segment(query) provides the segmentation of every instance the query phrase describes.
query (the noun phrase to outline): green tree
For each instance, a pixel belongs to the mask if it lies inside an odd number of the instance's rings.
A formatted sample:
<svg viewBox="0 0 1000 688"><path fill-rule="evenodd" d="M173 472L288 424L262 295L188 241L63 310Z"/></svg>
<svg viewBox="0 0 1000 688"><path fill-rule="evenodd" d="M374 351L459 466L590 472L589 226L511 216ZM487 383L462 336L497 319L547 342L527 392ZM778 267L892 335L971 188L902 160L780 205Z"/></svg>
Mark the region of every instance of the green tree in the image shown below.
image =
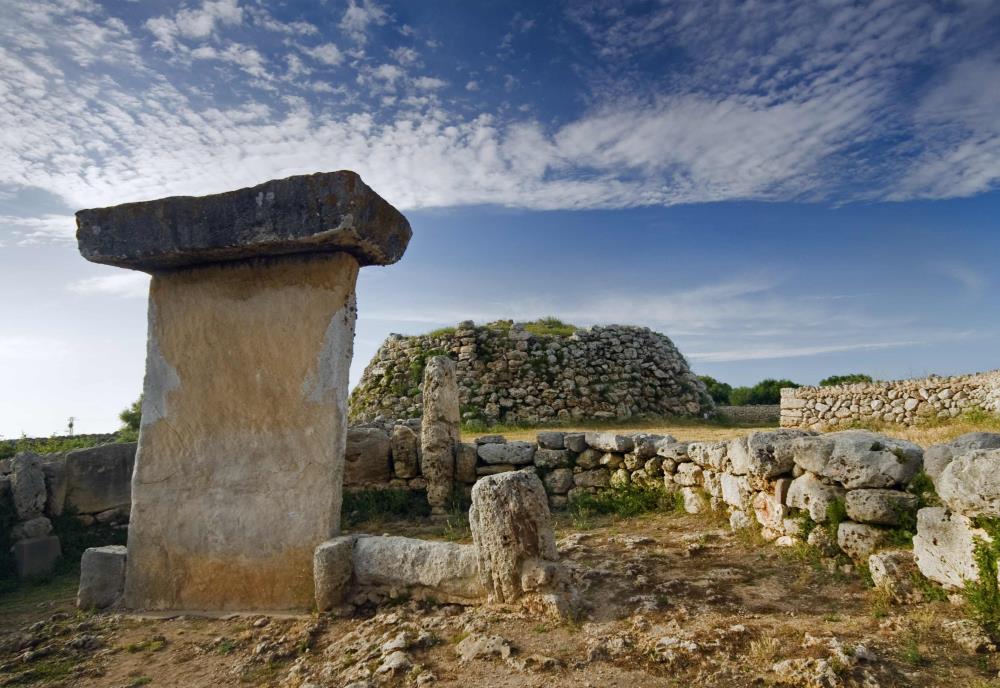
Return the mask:
<svg viewBox="0 0 1000 688"><path fill-rule="evenodd" d="M765 379L751 387L739 387L733 388L730 394L730 403L735 406L750 405L771 405L780 403L780 389L789 387L793 388L801 386L789 380Z"/></svg>
<svg viewBox="0 0 1000 688"><path fill-rule="evenodd" d="M698 378L705 383L708 393L717 405L730 405L730 395L733 388L728 384L719 381L710 376L704 375Z"/></svg>
<svg viewBox="0 0 1000 688"><path fill-rule="evenodd" d="M819 385L822 387L861 383L869 383L873 382L873 378L867 374L854 373L856 374L834 375L826 378L820 381Z"/></svg>
<svg viewBox="0 0 1000 688"><path fill-rule="evenodd" d="M122 440L127 441L133 441L137 438L141 422L142 394L140 397L128 407L120 412L119 417L123 424L118 433Z"/></svg>

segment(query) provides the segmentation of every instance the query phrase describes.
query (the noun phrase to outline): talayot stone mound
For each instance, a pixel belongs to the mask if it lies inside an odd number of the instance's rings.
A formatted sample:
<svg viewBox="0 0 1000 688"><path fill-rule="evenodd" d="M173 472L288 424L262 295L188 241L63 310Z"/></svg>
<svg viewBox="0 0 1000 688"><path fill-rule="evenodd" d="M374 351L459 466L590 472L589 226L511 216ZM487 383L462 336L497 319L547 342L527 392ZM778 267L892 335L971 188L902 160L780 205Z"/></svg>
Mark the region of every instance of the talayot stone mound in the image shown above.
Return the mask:
<svg viewBox="0 0 1000 688"><path fill-rule="evenodd" d="M715 410L703 384L690 370L684 358L668 337L643 327L613 325L579 329L553 321L522 324L500 321L478 327L468 320L454 327L419 336L390 335L373 358L351 396L349 417L356 421L369 421L378 416L413 417L421 413L423 371L427 361L435 355L447 355L456 361L462 419L467 421L539 423L591 419L619 419L646 416L701 415Z"/></svg>

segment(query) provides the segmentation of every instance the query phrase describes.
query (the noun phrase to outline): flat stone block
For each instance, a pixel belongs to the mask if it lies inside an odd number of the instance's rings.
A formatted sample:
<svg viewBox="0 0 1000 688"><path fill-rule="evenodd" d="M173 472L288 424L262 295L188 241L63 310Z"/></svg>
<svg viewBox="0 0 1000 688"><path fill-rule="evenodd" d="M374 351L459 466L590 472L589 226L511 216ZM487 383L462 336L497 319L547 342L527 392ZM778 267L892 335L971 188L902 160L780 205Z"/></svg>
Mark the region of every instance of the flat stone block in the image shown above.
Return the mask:
<svg viewBox="0 0 1000 688"><path fill-rule="evenodd" d="M15 543L12 548L15 560L16 571L18 578L23 579L47 575L53 571L56 562L62 554L58 536L46 536L21 540Z"/></svg>
<svg viewBox="0 0 1000 688"><path fill-rule="evenodd" d="M349 590L353 574L353 550L357 536L343 536L326 541L318 546L314 553L313 569L316 607L320 611L328 611L344 603Z"/></svg>
<svg viewBox="0 0 1000 688"><path fill-rule="evenodd" d="M77 607L81 609L103 609L113 606L119 602L124 591L127 554L127 548L123 546L106 546L86 549L81 559L80 583L77 598Z"/></svg>
<svg viewBox="0 0 1000 688"><path fill-rule="evenodd" d="M81 255L93 262L146 271L162 270L201 264L298 253L343 252L352 255L361 266L393 264L403 255L412 233L405 217L370 188L352 171L340 171L291 177L225 193L196 197L173 197L97 209L80 210L77 214L77 238Z"/></svg>
<svg viewBox="0 0 1000 688"><path fill-rule="evenodd" d="M465 603L480 601L486 593L479 580L476 548L472 545L427 541L395 536L361 536L356 539L353 552L354 582L360 588L407 590L418 596L431 596L442 602Z"/></svg>
<svg viewBox="0 0 1000 688"><path fill-rule="evenodd" d="M359 264L349 253L333 253L218 264L154 274L150 287L148 348L140 440L133 480L125 597L127 608L155 610L305 610L314 606L313 558L315 546L338 533L346 440L347 391L356 313L354 290Z"/></svg>
<svg viewBox="0 0 1000 688"><path fill-rule="evenodd" d="M65 473L66 487L65 504L72 506L80 513L92 514L121 507L128 508L131 501L131 482L137 448L137 443L117 443L68 452L65 459Z"/></svg>

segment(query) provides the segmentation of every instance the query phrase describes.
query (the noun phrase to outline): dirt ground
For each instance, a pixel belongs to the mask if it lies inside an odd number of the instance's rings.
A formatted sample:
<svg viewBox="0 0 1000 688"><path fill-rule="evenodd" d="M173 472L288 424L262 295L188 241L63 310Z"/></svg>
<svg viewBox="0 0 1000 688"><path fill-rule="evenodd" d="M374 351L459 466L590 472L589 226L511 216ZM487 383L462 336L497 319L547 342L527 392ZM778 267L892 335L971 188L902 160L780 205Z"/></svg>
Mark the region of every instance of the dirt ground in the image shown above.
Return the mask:
<svg viewBox="0 0 1000 688"><path fill-rule="evenodd" d="M127 686L453 686L638 687L651 686L995 686L1000 660L995 654L977 654L958 646L946 624L963 616L962 610L946 602L890 607L854 573L833 572L803 553L764 545L709 517L670 513L582 523L558 515L559 548L586 605L577 617L561 619L510 608L467 608L407 600L345 618L320 616L268 617L261 616L145 618L116 614L84 614L72 609L75 581L68 577L0 601L0 685L93 686L120 688ZM465 525L406 521L371 523L357 530L467 540Z"/></svg>

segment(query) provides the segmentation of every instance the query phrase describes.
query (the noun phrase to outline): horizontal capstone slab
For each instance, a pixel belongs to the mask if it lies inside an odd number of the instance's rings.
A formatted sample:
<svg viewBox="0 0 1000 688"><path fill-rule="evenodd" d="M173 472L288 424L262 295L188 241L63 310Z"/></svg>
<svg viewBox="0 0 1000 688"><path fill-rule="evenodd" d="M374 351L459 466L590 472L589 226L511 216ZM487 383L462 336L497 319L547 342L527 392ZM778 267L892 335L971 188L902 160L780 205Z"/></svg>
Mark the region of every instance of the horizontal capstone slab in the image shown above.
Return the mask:
<svg viewBox="0 0 1000 688"><path fill-rule="evenodd" d="M199 197L179 196L76 212L79 252L92 262L145 271L155 271L200 264L300 253L341 251L353 255L360 265L388 265L401 258L412 234L408 221L402 214L367 186L356 173L347 170L289 177L238 190Z"/></svg>

